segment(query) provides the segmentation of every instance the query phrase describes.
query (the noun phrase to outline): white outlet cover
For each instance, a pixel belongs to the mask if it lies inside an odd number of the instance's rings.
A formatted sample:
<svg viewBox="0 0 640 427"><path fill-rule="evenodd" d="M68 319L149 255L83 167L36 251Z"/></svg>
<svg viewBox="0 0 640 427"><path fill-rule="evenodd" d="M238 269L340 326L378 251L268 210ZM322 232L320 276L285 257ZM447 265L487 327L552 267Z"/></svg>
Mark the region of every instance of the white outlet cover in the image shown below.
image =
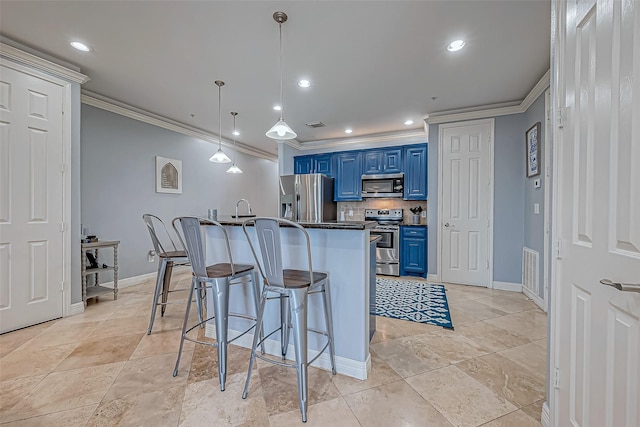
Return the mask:
<svg viewBox="0 0 640 427"><path fill-rule="evenodd" d="M540 207L539 203L534 203L534 214L539 214L540 211L539 207L540 209Z"/></svg>

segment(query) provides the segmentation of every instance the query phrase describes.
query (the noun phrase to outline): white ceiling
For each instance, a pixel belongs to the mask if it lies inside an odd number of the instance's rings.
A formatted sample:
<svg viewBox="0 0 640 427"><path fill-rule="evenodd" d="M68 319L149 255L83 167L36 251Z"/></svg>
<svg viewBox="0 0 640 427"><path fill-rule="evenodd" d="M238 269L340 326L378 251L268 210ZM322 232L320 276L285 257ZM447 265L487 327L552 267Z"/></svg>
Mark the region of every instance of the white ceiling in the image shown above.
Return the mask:
<svg viewBox="0 0 640 427"><path fill-rule="evenodd" d="M231 139L232 119L229 112L237 110L238 142L275 154L278 145L263 134L277 121L279 113L271 108L279 99L278 26L271 15L280 9L290 17L283 27L285 121L297 132L299 143L348 137L343 129L353 127L351 137L424 128L423 118L435 112L521 101L549 68L550 0L468 1L132 1L2 1L0 5L0 35L80 67L91 80L82 86L85 90L217 135L218 129L217 79L227 83L222 89L222 136ZM445 45L457 38L466 39L467 46L458 53L446 52ZM72 49L68 42L77 39L94 48L89 54ZM300 89L295 82L304 76L313 82L312 88ZM326 127L313 129L304 125L311 121L322 121ZM410 127L403 124L408 117L415 121Z"/></svg>

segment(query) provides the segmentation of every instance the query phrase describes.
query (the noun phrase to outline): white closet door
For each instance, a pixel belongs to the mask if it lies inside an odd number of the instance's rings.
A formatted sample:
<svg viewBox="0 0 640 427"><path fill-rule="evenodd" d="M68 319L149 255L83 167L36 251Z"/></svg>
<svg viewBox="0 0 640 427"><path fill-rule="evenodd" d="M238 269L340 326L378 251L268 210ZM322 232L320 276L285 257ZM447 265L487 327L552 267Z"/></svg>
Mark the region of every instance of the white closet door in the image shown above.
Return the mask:
<svg viewBox="0 0 640 427"><path fill-rule="evenodd" d="M2 65L0 77L0 333L60 317L63 313L63 234L61 229L63 221L63 125L62 120L63 88L59 85Z"/></svg>

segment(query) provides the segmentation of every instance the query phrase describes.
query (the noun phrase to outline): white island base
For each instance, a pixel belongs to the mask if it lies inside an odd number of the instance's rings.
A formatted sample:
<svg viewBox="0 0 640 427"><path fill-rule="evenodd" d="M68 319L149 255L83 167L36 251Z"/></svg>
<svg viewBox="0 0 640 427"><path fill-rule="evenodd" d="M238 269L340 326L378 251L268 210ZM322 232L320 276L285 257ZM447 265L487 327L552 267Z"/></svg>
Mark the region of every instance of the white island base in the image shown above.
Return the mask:
<svg viewBox="0 0 640 427"><path fill-rule="evenodd" d="M317 228L321 224L305 226L310 237L313 267L314 271L329 272L337 373L365 380L370 369L369 341L370 321L370 282L371 278L370 235L368 226L356 229ZM286 268L307 269L306 243L298 230L284 228L282 238L285 264ZM226 225L229 237L234 263L256 264L242 227L238 225ZM251 285L231 285L230 302L230 312L255 315ZM324 330L324 320L320 295L310 295L308 309L309 327ZM224 245L215 230L208 230L206 251L208 264L220 261ZM265 314L265 335L278 328L280 323L280 306L278 299L267 302ZM309 360L315 357L327 338L309 331L308 335L309 351ZM244 319L229 317L229 337L233 338L249 327L252 323ZM265 349L267 353L277 356L281 355L279 331L265 342ZM243 347L251 348L253 337L253 330L232 343ZM311 365L331 370L328 350ZM211 320L206 326L205 336L215 338L215 324ZM293 341L290 340L287 358L294 357ZM252 226L249 232L255 247L259 248ZM212 302L208 297L207 308L212 311Z"/></svg>

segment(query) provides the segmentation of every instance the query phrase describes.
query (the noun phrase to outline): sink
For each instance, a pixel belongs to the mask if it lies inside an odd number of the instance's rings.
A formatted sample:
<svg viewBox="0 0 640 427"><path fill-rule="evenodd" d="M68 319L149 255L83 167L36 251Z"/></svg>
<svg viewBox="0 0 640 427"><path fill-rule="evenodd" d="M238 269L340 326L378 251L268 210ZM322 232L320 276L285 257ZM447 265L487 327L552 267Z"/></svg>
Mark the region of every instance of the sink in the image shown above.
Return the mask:
<svg viewBox="0 0 640 427"><path fill-rule="evenodd" d="M252 218L257 216L254 214L240 214L238 215L231 215L232 218Z"/></svg>

